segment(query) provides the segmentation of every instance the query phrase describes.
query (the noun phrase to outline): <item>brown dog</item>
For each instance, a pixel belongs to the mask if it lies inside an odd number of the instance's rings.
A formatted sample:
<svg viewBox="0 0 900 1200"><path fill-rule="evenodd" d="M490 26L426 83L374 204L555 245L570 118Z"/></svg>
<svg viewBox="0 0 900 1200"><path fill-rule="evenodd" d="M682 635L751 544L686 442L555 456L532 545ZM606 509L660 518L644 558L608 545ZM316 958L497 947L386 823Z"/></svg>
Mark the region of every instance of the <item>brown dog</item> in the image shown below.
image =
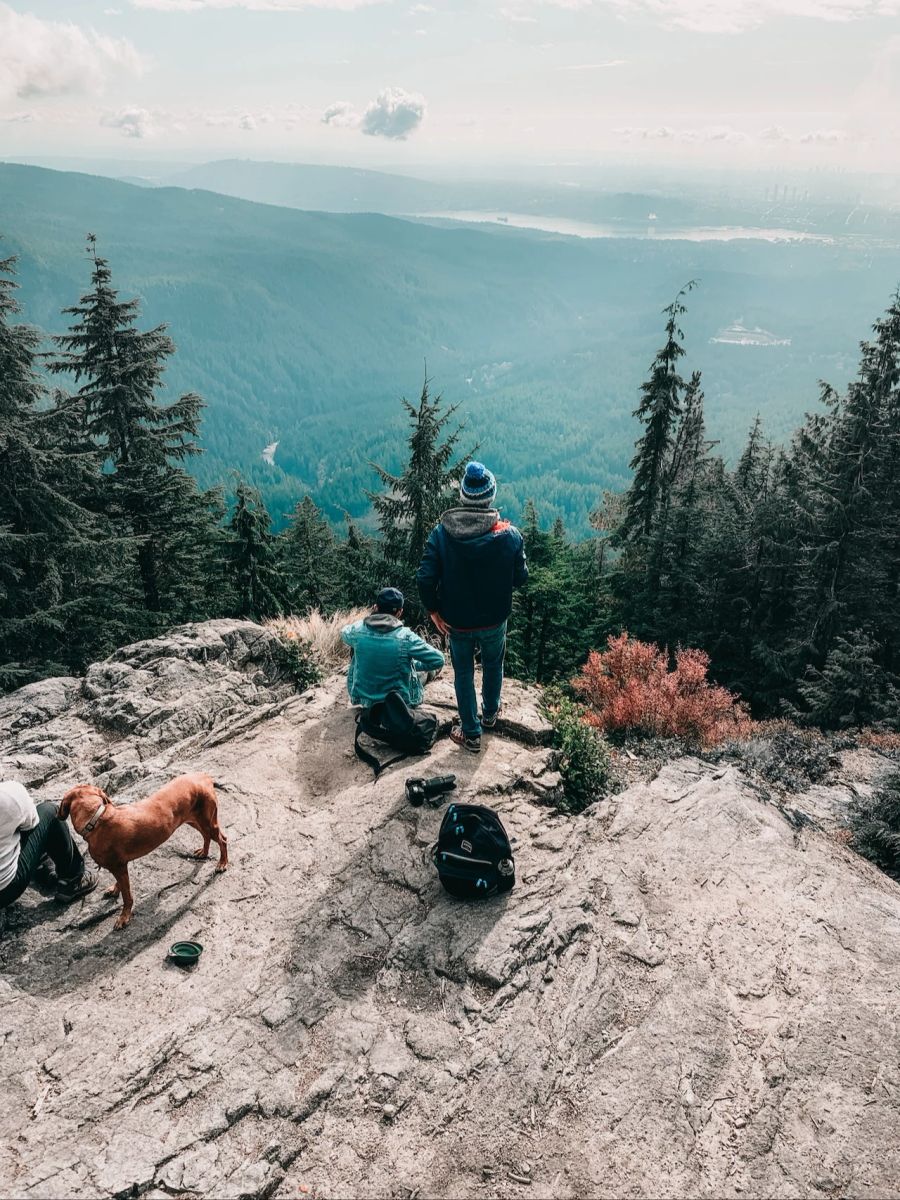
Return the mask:
<svg viewBox="0 0 900 1200"><path fill-rule="evenodd" d="M122 929L131 921L133 906L127 863L149 853L167 840L180 825L189 824L198 830L204 839L202 848L196 851L194 857L208 859L210 842L216 840L221 854L215 871L222 873L228 866L227 838L218 825L216 797L212 778L204 774L189 774L178 777L147 798L127 805L115 806L101 789L89 784L72 788L63 798L57 815L63 820L71 816L73 828L86 839L91 856L98 865L109 870L117 882L104 895L122 897L123 908L113 928Z"/></svg>

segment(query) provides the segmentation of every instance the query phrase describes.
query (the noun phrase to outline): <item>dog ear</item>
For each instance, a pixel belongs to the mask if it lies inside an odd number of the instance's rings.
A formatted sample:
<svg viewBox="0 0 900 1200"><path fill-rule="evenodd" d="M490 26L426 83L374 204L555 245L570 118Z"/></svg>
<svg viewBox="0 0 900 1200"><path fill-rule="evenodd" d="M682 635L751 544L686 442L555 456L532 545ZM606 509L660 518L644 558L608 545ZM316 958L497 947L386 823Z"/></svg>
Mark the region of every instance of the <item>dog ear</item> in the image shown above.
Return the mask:
<svg viewBox="0 0 900 1200"><path fill-rule="evenodd" d="M71 805L79 790L78 788L74 788L65 794L60 803L57 812L57 817L61 820L66 820L69 816Z"/></svg>

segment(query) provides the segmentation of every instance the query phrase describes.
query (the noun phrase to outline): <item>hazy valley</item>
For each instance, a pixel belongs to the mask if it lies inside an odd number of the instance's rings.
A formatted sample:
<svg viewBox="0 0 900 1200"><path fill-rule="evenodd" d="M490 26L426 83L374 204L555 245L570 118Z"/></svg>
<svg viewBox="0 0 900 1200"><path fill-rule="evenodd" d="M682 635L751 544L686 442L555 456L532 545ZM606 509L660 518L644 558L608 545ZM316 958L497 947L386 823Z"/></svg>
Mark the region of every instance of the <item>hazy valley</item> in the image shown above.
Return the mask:
<svg viewBox="0 0 900 1200"><path fill-rule="evenodd" d="M260 485L277 521L306 490L334 517L367 512L365 488L375 483L367 461L398 462L399 396L417 394L425 369L461 414L504 482L504 503L514 517L532 496L546 519L562 516L576 534L586 532L588 513L605 487L624 487L635 434L631 413L661 328L660 310L687 279L699 279L685 322L689 366L703 369L709 431L728 457L736 454L758 410L771 437L785 438L816 400L820 378L841 385L855 367L857 344L887 303L900 277L900 247L896 217L835 201L813 205L795 192L773 203L709 201L534 187L528 193L532 207L566 221L602 221L621 237L569 237L497 221L498 202L525 203L513 185L446 184L372 172L232 162L170 173L183 187L141 187L105 178L10 164L0 166L0 226L7 249L19 256L21 299L27 319L53 333L65 328L59 310L83 292L88 278L83 236L95 232L122 294L140 296L145 326L167 321L179 351L167 376L170 389L197 390L206 399L200 481L226 481L236 469ZM297 205L435 212L434 223L360 212L297 211ZM733 228L752 228L755 238L682 240L671 232ZM483 204L488 223L466 224L446 219L462 205L470 214ZM787 223L798 241L767 240L758 233ZM192 188L196 185L252 194L252 201ZM263 461L262 450L277 441L273 466ZM646 237L651 204L656 236Z"/></svg>

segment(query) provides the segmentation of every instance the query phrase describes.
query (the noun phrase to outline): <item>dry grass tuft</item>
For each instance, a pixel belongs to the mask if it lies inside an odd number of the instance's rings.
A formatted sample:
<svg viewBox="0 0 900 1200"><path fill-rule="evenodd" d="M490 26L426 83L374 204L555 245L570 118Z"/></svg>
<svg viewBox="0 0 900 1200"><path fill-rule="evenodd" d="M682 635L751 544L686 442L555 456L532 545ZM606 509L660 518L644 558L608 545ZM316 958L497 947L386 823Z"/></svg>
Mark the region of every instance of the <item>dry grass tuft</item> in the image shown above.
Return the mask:
<svg viewBox="0 0 900 1200"><path fill-rule="evenodd" d="M349 648L341 641L340 634L344 626L368 615L371 610L366 608L342 610L325 617L315 609L305 616L289 616L274 618L265 623L285 642L305 643L311 658L321 670L333 670L349 662Z"/></svg>
<svg viewBox="0 0 900 1200"><path fill-rule="evenodd" d="M900 732L873 729L868 727L861 730L858 741L861 747L887 752L895 751L900 749Z"/></svg>

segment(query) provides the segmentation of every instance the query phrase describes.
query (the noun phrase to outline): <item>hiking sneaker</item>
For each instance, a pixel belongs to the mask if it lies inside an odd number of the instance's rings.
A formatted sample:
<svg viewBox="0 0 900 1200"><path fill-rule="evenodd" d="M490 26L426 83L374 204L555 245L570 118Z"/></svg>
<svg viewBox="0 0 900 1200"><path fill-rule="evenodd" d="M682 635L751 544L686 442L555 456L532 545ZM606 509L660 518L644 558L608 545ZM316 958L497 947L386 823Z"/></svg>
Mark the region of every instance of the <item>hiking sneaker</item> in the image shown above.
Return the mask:
<svg viewBox="0 0 900 1200"><path fill-rule="evenodd" d="M61 881L56 891L55 898L60 903L69 904L85 896L94 890L98 886L99 877L97 873L86 869L81 876L73 880Z"/></svg>
<svg viewBox="0 0 900 1200"><path fill-rule="evenodd" d="M40 888L47 890L55 890L59 882L55 866L49 855L44 854L39 862L38 867L35 873L35 881Z"/></svg>
<svg viewBox="0 0 900 1200"><path fill-rule="evenodd" d="M452 742L456 745L467 750L472 753L479 753L481 749L481 740L480 736L469 736L465 735L460 726L452 726L449 736Z"/></svg>
<svg viewBox="0 0 900 1200"><path fill-rule="evenodd" d="M502 705L491 715L482 715L481 722L483 729L493 729L496 725L498 720L502 714Z"/></svg>

